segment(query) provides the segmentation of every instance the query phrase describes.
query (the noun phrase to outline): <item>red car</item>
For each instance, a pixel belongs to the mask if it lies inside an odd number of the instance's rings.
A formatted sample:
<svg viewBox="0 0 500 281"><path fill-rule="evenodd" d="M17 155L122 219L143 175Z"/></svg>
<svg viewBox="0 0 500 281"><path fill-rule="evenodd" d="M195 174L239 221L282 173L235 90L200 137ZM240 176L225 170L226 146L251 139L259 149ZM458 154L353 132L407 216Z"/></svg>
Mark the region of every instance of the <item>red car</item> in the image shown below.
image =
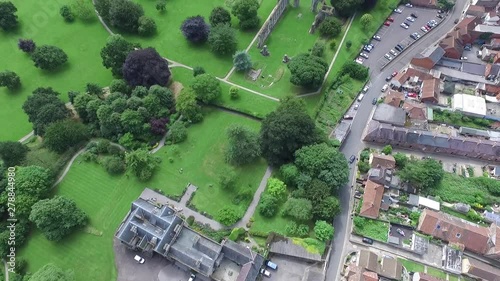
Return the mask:
<svg viewBox="0 0 500 281"><path fill-rule="evenodd" d="M415 93L408 93L408 97L415 98L417 98L417 94Z"/></svg>
<svg viewBox="0 0 500 281"><path fill-rule="evenodd" d="M395 77L398 73L399 72L395 71L392 73L392 77Z"/></svg>
<svg viewBox="0 0 500 281"><path fill-rule="evenodd" d="M391 23L389 21L385 21L387 22L384 22L385 27L386 26L390 26Z"/></svg>
<svg viewBox="0 0 500 281"><path fill-rule="evenodd" d="M389 17L388 16L387 21L392 22L394 22L394 19L392 17Z"/></svg>

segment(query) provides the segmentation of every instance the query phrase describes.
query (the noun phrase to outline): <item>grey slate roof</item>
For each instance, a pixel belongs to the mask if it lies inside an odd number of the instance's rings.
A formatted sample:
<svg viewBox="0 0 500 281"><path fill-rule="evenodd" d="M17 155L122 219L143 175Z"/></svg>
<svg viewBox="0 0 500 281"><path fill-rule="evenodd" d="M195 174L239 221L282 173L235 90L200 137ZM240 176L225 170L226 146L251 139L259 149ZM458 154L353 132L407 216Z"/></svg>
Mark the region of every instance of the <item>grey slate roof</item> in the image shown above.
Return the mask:
<svg viewBox="0 0 500 281"><path fill-rule="evenodd" d="M392 124L398 126L404 126L406 119L406 113L403 108L396 107L383 103L378 105L377 104L373 117L373 119L381 122L386 123Z"/></svg>
<svg viewBox="0 0 500 281"><path fill-rule="evenodd" d="M500 226L500 214L492 212L485 211L484 214L483 214L486 220Z"/></svg>
<svg viewBox="0 0 500 281"><path fill-rule="evenodd" d="M462 71L468 73L481 76L484 76L486 68L486 65L467 62L463 62L462 65Z"/></svg>

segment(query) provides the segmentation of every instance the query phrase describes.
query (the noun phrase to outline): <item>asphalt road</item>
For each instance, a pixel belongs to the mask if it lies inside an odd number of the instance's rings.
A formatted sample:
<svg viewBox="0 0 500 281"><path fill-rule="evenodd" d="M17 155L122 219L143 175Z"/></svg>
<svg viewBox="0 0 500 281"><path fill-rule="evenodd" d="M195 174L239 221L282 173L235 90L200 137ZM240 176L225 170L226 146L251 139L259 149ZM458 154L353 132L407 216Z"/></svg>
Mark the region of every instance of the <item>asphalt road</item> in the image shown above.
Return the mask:
<svg viewBox="0 0 500 281"><path fill-rule="evenodd" d="M426 48L437 43L440 37L449 32L454 25L454 20L461 17L467 0L457 0L455 7L441 24L434 28L430 33L423 37L393 60L384 70L380 71L376 60L368 60L366 66L370 67L370 71L371 87L361 102L351 127L351 131L341 148L342 153L348 158L352 155L356 155L365 146L361 139L363 131L371 114L373 107L371 103L373 98L378 98L381 94L380 90L385 83L384 78L391 74L396 69L400 69L407 65L412 57L421 52ZM350 190L351 182L349 182L340 192L339 197L342 209L341 214L334 219L335 234L332 247L333 251L328 262L328 268L326 274L326 280L339 280L343 262L343 248L349 241L347 237L350 223L349 216L349 206L351 197ZM351 165L350 180L352 181L356 165ZM406 15L404 9L402 15Z"/></svg>

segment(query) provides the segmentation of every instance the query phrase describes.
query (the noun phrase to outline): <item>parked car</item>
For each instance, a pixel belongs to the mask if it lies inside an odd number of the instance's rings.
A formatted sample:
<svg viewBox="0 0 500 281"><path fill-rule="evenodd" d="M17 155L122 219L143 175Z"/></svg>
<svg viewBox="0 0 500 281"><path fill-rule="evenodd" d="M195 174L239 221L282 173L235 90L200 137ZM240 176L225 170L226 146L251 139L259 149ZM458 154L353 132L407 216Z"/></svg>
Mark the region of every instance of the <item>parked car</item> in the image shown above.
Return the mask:
<svg viewBox="0 0 500 281"><path fill-rule="evenodd" d="M365 93L369 90L370 86L368 85L367 85L363 88L362 92Z"/></svg>
<svg viewBox="0 0 500 281"><path fill-rule="evenodd" d="M372 106L373 105L377 104L377 100L378 102L377 98L373 98L372 102Z"/></svg>
<svg viewBox="0 0 500 281"><path fill-rule="evenodd" d="M438 10L438 14L440 14L444 13L444 10Z"/></svg>
<svg viewBox="0 0 500 281"><path fill-rule="evenodd" d="M417 94L412 92L413 93L408 93L407 96L413 98L417 98Z"/></svg>
<svg viewBox="0 0 500 281"><path fill-rule="evenodd" d="M389 86L386 84L382 87L381 92L385 92L388 88Z"/></svg>
<svg viewBox="0 0 500 281"><path fill-rule="evenodd" d="M266 266L274 270L277 270L278 266L278 265L274 263L270 260L266 260L265 263Z"/></svg>
<svg viewBox="0 0 500 281"><path fill-rule="evenodd" d="M353 118L353 116L348 115L344 115L343 119L344 118L346 120L352 120Z"/></svg>
<svg viewBox="0 0 500 281"><path fill-rule="evenodd" d="M398 73L399 72L395 71L392 73L392 77L395 77Z"/></svg>
<svg viewBox="0 0 500 281"><path fill-rule="evenodd" d="M405 237L405 235L404 231L399 228L396 230L398 234L399 233L401 236Z"/></svg>
<svg viewBox="0 0 500 281"><path fill-rule="evenodd" d="M385 54L384 57L388 60L390 61L394 58L388 54Z"/></svg>
<svg viewBox="0 0 500 281"><path fill-rule="evenodd" d="M397 46L398 46L402 49L406 48L404 47L406 46L401 43L397 44Z"/></svg>
<svg viewBox="0 0 500 281"><path fill-rule="evenodd" d="M391 81L393 77L394 76L390 75L386 77L385 80L387 82Z"/></svg>
<svg viewBox="0 0 500 281"><path fill-rule="evenodd" d="M142 264L145 262L145 259L138 255L135 255L134 259L137 263Z"/></svg>
<svg viewBox="0 0 500 281"><path fill-rule="evenodd" d="M359 108L359 104L355 104L354 106L354 110L357 110Z"/></svg>
<svg viewBox="0 0 500 281"><path fill-rule="evenodd" d="M394 19L392 17L389 17L388 16L387 21L392 22L394 22Z"/></svg>
<svg viewBox="0 0 500 281"><path fill-rule="evenodd" d="M385 27L386 26L390 26L391 23L389 21L385 21L387 22L384 22Z"/></svg>
<svg viewBox="0 0 500 281"><path fill-rule="evenodd" d="M459 19L455 19L454 22L454 24L457 24L459 21Z"/></svg>
<svg viewBox="0 0 500 281"><path fill-rule="evenodd" d="M374 40L381 41L381 37L377 35L374 35L373 38Z"/></svg>
<svg viewBox="0 0 500 281"><path fill-rule="evenodd" d="M418 18L418 15L414 12L409 15L415 18Z"/></svg>
<svg viewBox="0 0 500 281"><path fill-rule="evenodd" d="M362 240L363 242L367 244L372 245L374 241L370 238L364 237Z"/></svg>
<svg viewBox="0 0 500 281"><path fill-rule="evenodd" d="M414 33L412 34L410 34L410 38L411 38L415 40L417 40L417 38Z"/></svg>
<svg viewBox="0 0 500 281"><path fill-rule="evenodd" d="M443 16L441 14L437 14L436 18L437 17L441 19L443 19Z"/></svg>
<svg viewBox="0 0 500 281"><path fill-rule="evenodd" d="M189 279L187 280L190 281L194 281L196 279L196 275L195 274L191 274Z"/></svg>
<svg viewBox="0 0 500 281"><path fill-rule="evenodd" d="M406 20L410 22L414 22L416 20L412 17L407 17Z"/></svg>
<svg viewBox="0 0 500 281"><path fill-rule="evenodd" d="M389 52L394 56L397 56L398 54L399 53L395 52L392 48Z"/></svg>
<svg viewBox="0 0 500 281"><path fill-rule="evenodd" d="M431 30L431 29L432 28L427 25L425 25L424 28L425 28L427 32Z"/></svg>
<svg viewBox="0 0 500 281"><path fill-rule="evenodd" d="M349 163L351 164L354 163L354 162L356 159L355 155L351 155L349 159Z"/></svg>
<svg viewBox="0 0 500 281"><path fill-rule="evenodd" d="M428 30L424 27L426 26L423 26L419 29L422 30L424 32L428 32Z"/></svg>
<svg viewBox="0 0 500 281"><path fill-rule="evenodd" d="M408 3L404 5L407 7L411 8L414 6L412 4Z"/></svg>
<svg viewBox="0 0 500 281"><path fill-rule="evenodd" d="M354 61L359 64L363 64L364 61L363 58L359 57Z"/></svg>
<svg viewBox="0 0 500 281"><path fill-rule="evenodd" d="M361 102L364 97L364 94L360 94L357 99L358 102Z"/></svg>
<svg viewBox="0 0 500 281"><path fill-rule="evenodd" d="M396 13L400 13L398 14L402 13L402 10L397 8L398 9L394 9L395 14Z"/></svg>
<svg viewBox="0 0 500 281"><path fill-rule="evenodd" d="M462 60L466 60L469 59L465 56L462 56L461 59Z"/></svg>
<svg viewBox="0 0 500 281"><path fill-rule="evenodd" d="M360 56L366 58L364 59L368 59L369 58L368 54L364 53L360 53Z"/></svg>
<svg viewBox="0 0 500 281"><path fill-rule="evenodd" d="M271 275L272 274L268 271L264 269L262 269L261 268L260 273L267 277L270 277Z"/></svg>
<svg viewBox="0 0 500 281"><path fill-rule="evenodd" d="M400 26L405 29L408 29L410 27L405 23L401 23Z"/></svg>
<svg viewBox="0 0 500 281"><path fill-rule="evenodd" d="M403 50L400 46L396 45L395 48L397 51L402 52Z"/></svg>

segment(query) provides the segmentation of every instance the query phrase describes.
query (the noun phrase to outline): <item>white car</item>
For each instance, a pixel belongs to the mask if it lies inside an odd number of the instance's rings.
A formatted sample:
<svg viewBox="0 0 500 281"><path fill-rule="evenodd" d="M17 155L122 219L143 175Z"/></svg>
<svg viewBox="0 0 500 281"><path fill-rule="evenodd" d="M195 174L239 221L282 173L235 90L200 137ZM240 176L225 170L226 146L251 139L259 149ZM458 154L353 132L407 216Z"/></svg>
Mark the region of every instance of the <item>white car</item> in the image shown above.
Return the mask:
<svg viewBox="0 0 500 281"><path fill-rule="evenodd" d="M400 9L394 9L395 14L396 13L400 13L398 14L402 13L402 10Z"/></svg>
<svg viewBox="0 0 500 281"><path fill-rule="evenodd" d="M427 32L429 31L423 26L419 29L426 33Z"/></svg>
<svg viewBox="0 0 500 281"><path fill-rule="evenodd" d="M385 54L384 57L390 61L394 58L388 54Z"/></svg>
<svg viewBox="0 0 500 281"><path fill-rule="evenodd" d="M363 60L364 62L363 58L359 57L354 61L359 64L363 64Z"/></svg>
<svg viewBox="0 0 500 281"><path fill-rule="evenodd" d="M354 109L355 110L357 110L359 108L359 104L355 104Z"/></svg>
<svg viewBox="0 0 500 281"><path fill-rule="evenodd" d="M369 57L366 53L360 53L360 56L366 59L370 58Z"/></svg>
<svg viewBox="0 0 500 281"><path fill-rule="evenodd" d="M261 268L260 273L267 277L270 277L271 275L272 274L268 271L264 269L262 269Z"/></svg>
<svg viewBox="0 0 500 281"><path fill-rule="evenodd" d="M403 22L400 26L404 28L404 29L408 29L410 27L406 24L404 23Z"/></svg>
<svg viewBox="0 0 500 281"><path fill-rule="evenodd" d="M392 49L389 51L393 56L397 56L399 54L397 52Z"/></svg>
<svg viewBox="0 0 500 281"><path fill-rule="evenodd" d="M416 20L412 17L407 17L406 20L410 22L414 22Z"/></svg>
<svg viewBox="0 0 500 281"><path fill-rule="evenodd" d="M138 263L143 264L145 261L146 260L138 255L135 255L134 260Z"/></svg>
<svg viewBox="0 0 500 281"><path fill-rule="evenodd" d="M388 85L386 84L382 87L381 92L385 92L388 88Z"/></svg>
<svg viewBox="0 0 500 281"><path fill-rule="evenodd" d="M412 4L408 3L404 5L407 7L411 8L414 6Z"/></svg>
<svg viewBox="0 0 500 281"><path fill-rule="evenodd" d="M364 93L365 93L369 90L369 86L368 85L364 87L362 91Z"/></svg>
<svg viewBox="0 0 500 281"><path fill-rule="evenodd" d="M381 37L377 35L374 35L373 38L374 40L381 41Z"/></svg>

